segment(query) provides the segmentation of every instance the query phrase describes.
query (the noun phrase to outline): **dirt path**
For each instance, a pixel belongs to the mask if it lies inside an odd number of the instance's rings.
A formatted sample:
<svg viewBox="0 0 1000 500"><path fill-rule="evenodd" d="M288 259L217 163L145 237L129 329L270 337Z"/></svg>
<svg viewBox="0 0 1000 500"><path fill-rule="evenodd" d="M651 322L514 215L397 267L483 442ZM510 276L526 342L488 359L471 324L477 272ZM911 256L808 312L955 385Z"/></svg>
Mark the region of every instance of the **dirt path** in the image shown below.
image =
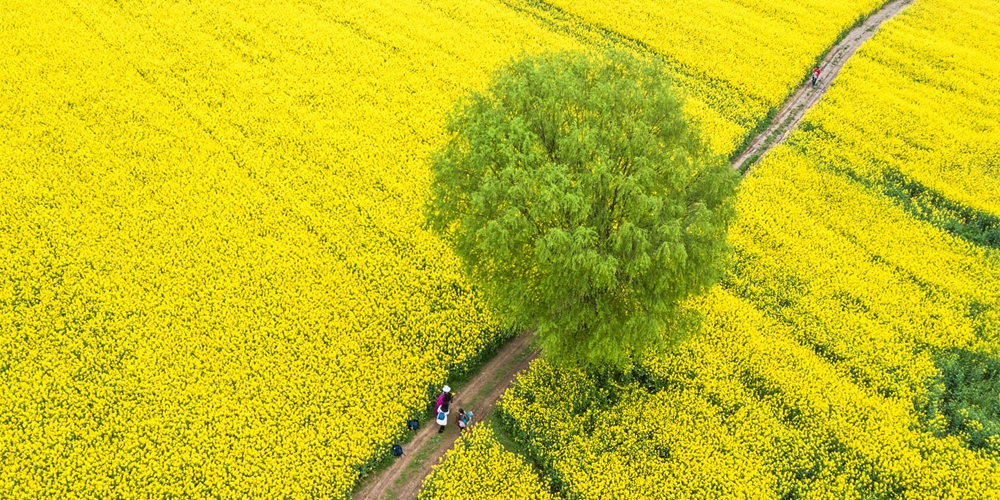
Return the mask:
<svg viewBox="0 0 1000 500"><path fill-rule="evenodd" d="M822 71L820 79L815 87L808 81L798 88L780 109L769 127L753 139L750 144L732 163L733 169L742 169L747 161L754 163L772 148L783 141L790 131L794 130L807 111L816 104L832 83L844 65L861 45L873 35L883 22L895 16L914 0L895 0L887 4L881 9L867 18L862 24L849 32L842 41L831 48L819 66Z"/></svg>
<svg viewBox="0 0 1000 500"><path fill-rule="evenodd" d="M404 455L363 486L354 496L354 500L375 500L392 499L409 500L417 498L424 478L431 472L431 468L460 437L458 428L453 423L459 407L475 412L473 426L489 417L502 394L511 384L515 376L527 368L531 361L540 355L531 342L532 334L522 334L505 345L492 360L486 363L474 377L461 387L452 388L455 396L449 421L449 426L443 434L438 434L438 427L432 420L426 423L412 440L404 446Z"/></svg>

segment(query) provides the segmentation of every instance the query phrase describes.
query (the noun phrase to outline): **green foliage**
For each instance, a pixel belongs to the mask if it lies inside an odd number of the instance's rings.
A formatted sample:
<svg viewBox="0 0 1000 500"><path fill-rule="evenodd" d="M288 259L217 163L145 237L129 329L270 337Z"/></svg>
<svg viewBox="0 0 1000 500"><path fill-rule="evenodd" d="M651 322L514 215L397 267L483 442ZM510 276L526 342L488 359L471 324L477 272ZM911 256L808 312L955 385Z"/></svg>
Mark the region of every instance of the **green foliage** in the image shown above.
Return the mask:
<svg viewBox="0 0 1000 500"><path fill-rule="evenodd" d="M941 435L955 435L965 440L970 449L986 451L1000 455L1000 361L995 356L956 348L937 355L934 360L940 374L930 385L930 395L925 409L926 421L932 430Z"/></svg>
<svg viewBox="0 0 1000 500"><path fill-rule="evenodd" d="M524 57L498 70L488 90L472 94L457 105L449 124L450 141L433 159L434 181L427 214L431 227L454 246L468 273L494 307L515 325L537 328L536 336L548 359L557 362L626 366L631 358L662 349L681 339L694 323L679 305L687 296L702 292L717 281L727 250L725 232L734 215L732 202L737 176L722 159L712 155L684 114L661 64L642 60L621 52L604 55L561 53Z"/></svg>

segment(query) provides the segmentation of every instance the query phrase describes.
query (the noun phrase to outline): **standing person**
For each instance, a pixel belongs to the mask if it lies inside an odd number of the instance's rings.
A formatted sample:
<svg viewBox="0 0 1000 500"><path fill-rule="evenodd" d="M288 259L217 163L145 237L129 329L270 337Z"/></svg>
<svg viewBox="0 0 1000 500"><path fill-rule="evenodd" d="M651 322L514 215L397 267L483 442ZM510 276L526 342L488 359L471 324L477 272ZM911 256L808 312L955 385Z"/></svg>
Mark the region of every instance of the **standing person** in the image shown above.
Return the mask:
<svg viewBox="0 0 1000 500"><path fill-rule="evenodd" d="M440 427L438 433L443 433L447 424L447 420L449 412L450 406L449 402L445 402L437 408L437 417L436 422Z"/></svg>
<svg viewBox="0 0 1000 500"><path fill-rule="evenodd" d="M441 394L438 394L438 398L434 403L434 412L444 403L444 398L446 394L451 394L451 387L445 386L441 388Z"/></svg>
<svg viewBox="0 0 1000 500"><path fill-rule="evenodd" d="M815 67L813 71L812 72L812 86L815 87L822 70L818 67Z"/></svg>
<svg viewBox="0 0 1000 500"><path fill-rule="evenodd" d="M449 385L444 385L441 392L437 398L435 406L435 409L441 406L447 400L450 404L451 398L451 389Z"/></svg>

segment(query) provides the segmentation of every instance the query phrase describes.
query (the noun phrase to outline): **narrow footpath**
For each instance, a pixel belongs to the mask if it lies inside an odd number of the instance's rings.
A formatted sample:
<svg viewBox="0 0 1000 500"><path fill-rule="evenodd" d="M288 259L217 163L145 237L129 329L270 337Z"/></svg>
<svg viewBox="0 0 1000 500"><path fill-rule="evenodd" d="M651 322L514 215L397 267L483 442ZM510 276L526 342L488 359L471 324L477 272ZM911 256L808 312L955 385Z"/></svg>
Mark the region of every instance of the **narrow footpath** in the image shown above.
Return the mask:
<svg viewBox="0 0 1000 500"><path fill-rule="evenodd" d="M849 31L842 41L832 47L820 63L821 75L815 87L808 81L801 85L779 110L769 126L752 140L749 145L732 163L732 168L748 172L753 165L744 165L749 161L755 163L772 148L783 141L791 131L795 129L807 111L816 104L831 85L843 66L863 43L873 36L882 23L894 17L914 0L895 0L886 4L883 8L869 16L861 25Z"/></svg>
<svg viewBox="0 0 1000 500"><path fill-rule="evenodd" d="M448 427L444 433L438 434L439 427L432 419L424 424L410 442L403 445L404 455L364 484L354 496L354 500L414 499L418 496L423 480L431 471L431 467L461 438L455 420L459 407L474 412L472 427L488 418L492 413L498 400L514 380L515 376L526 369L531 361L538 357L539 351L533 346L531 333L524 333L506 343L494 358L487 362L475 376L460 387L454 387L455 399L452 404Z"/></svg>
<svg viewBox="0 0 1000 500"><path fill-rule="evenodd" d="M798 124L806 112L815 105L830 86L842 67L862 44L872 36L882 23L899 13L914 0L894 0L870 16L859 26L850 31L841 42L831 48L820 64L822 74L815 88L808 81L799 87L780 109L770 125L750 142L748 147L732 162L733 169L740 169L749 160L756 161L776 145L781 143ZM438 427L432 420L424 425L410 442L404 445L404 454L390 466L364 482L361 488L354 496L355 500L417 499L424 479L444 454L461 438L453 421L444 434L438 434ZM461 407L474 412L474 424L489 417L499 399L520 372L524 371L540 352L532 346L531 334L523 334L509 342L464 385L454 390L456 394L452 415Z"/></svg>

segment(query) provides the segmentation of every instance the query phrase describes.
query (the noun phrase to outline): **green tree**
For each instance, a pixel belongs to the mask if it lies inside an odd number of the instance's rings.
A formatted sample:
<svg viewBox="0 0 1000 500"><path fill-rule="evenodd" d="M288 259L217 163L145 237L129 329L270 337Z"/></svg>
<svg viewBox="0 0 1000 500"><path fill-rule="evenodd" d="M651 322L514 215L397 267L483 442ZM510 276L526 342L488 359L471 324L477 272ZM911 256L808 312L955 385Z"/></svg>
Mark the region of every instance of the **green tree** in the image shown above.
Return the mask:
<svg viewBox="0 0 1000 500"><path fill-rule="evenodd" d="M727 250L725 232L734 215L732 201L738 177L720 157L712 154L682 113L681 104L662 65L617 52L602 55L563 53L526 56L499 69L487 90L473 93L458 103L449 120L449 141L431 160L434 179L426 212L431 227L452 245L488 302L518 327L537 327L536 337L546 357L556 362L625 367L635 357L680 341L690 318L679 305L688 295L701 293L717 281Z"/></svg>

